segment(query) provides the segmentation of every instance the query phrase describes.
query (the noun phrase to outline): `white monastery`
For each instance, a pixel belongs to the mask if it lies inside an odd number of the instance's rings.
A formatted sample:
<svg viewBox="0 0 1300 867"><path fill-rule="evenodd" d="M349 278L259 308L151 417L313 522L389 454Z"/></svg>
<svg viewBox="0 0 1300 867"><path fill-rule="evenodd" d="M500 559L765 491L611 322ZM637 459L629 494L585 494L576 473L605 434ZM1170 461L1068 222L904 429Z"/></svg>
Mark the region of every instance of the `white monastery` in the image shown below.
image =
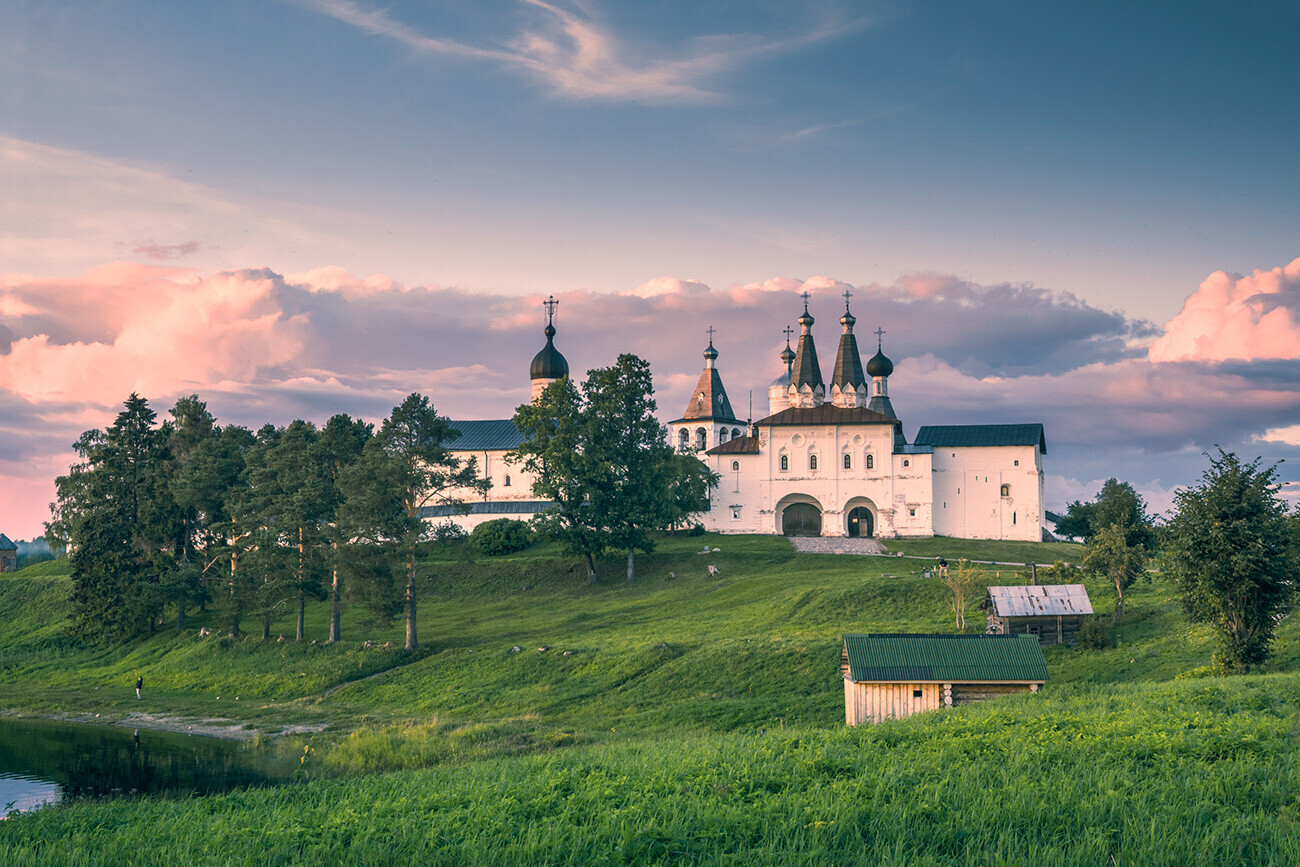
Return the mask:
<svg viewBox="0 0 1300 867"><path fill-rule="evenodd" d="M768 416L752 422L736 418L717 367L711 332L702 373L682 416L668 424L672 445L696 452L721 479L699 521L711 531L797 535L903 537L943 536L1037 541L1042 538L1044 433L1042 424L921 426L910 444L887 391L894 364L882 352L883 331L877 329L878 351L863 367L846 292L841 336L828 390L822 378L805 294L797 350L787 345L780 356L786 370L768 388ZM549 505L533 497L530 477L504 458L521 440L511 420L453 420L461 435L449 448L475 458L493 486L486 497L470 503L470 514L452 517L446 509L427 509L430 519L450 518L466 529L494 517L529 518ZM554 346L554 298L547 306L546 344L531 362L533 399L553 381L569 374L567 362Z"/></svg>

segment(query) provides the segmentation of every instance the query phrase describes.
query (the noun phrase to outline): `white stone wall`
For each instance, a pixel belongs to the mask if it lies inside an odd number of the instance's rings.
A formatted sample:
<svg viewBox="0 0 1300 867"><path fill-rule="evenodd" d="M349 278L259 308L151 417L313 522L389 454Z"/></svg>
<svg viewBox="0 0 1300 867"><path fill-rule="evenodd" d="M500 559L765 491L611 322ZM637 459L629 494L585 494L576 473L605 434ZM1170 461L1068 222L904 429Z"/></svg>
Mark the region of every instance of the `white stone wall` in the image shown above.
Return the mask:
<svg viewBox="0 0 1300 867"><path fill-rule="evenodd" d="M822 514L822 536L847 536L849 512L861 505L872 514L875 537L931 536L932 509L929 455L893 455L893 427L886 425L768 426L759 429L759 454L708 455L708 464L722 479L712 498L712 509L701 518L706 528L720 532L781 533L784 508L798 502L815 504ZM847 454L850 467L843 466Z"/></svg>
<svg viewBox="0 0 1300 867"><path fill-rule="evenodd" d="M1041 541L1043 511L1043 486L1042 455L1036 446L998 446L994 447L935 447L933 456L934 534L964 538L1003 539Z"/></svg>

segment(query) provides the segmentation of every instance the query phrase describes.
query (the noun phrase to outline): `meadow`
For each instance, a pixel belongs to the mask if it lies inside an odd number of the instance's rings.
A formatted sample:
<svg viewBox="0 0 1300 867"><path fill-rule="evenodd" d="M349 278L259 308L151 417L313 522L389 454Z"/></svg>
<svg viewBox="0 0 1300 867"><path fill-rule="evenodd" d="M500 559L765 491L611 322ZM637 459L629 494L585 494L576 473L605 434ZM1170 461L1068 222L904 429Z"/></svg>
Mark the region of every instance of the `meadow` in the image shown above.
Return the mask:
<svg viewBox="0 0 1300 867"><path fill-rule="evenodd" d="M32 715L62 713L111 720L139 710L186 719L230 718L268 734L293 725L325 726L319 734L260 738L264 748L302 752L307 783L176 802L146 799L73 804L0 822L0 859L5 863L392 863L895 863L1300 863L1300 788L1292 743L1300 734L1300 629L1284 623L1269 671L1242 677L1213 677L1209 631L1188 623L1159 575L1130 589L1124 622L1109 631L1110 648L1048 648L1049 681L1044 692L857 729L846 729L838 661L840 635L849 631L954 632L946 592L922 556L1041 563L1079 559L1079 546L935 539L891 543L903 558L795 554L784 539L765 537L666 537L655 554L638 557L638 582L627 585L614 558L605 564L605 583L588 587L581 564L545 544L510 557L484 558L463 543L444 546L427 561L418 651L401 651L401 624L374 624L350 610L339 645L199 637L196 630L219 621L219 609L192 616L183 636L168 630L121 648L101 648L66 638L69 580L57 564L41 564L0 581L0 708ZM1094 606L1109 624L1111 587L1087 578ZM309 610L307 637L324 640L328 612L322 602ZM992 566L991 583L1025 583L1016 567ZM138 672L146 677L145 702L129 688ZM288 611L272 632L292 634Z"/></svg>

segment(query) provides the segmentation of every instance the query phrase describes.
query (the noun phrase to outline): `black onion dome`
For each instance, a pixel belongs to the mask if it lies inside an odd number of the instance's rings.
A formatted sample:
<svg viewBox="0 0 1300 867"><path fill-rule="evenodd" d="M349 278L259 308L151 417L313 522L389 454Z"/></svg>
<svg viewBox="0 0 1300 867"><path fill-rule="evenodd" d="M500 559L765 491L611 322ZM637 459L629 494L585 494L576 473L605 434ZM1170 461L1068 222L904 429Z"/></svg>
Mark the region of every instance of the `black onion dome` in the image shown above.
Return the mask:
<svg viewBox="0 0 1300 867"><path fill-rule="evenodd" d="M886 377L892 374L894 366L891 360L883 354L883 351L878 349L878 352L867 362L866 369L867 374L872 377Z"/></svg>
<svg viewBox="0 0 1300 867"><path fill-rule="evenodd" d="M703 354L705 359L710 360L716 360L719 354L713 346L711 340L708 347Z"/></svg>
<svg viewBox="0 0 1300 867"><path fill-rule="evenodd" d="M553 338L556 332L553 326L549 322L545 329L547 341L545 346L533 359L530 366L530 379L557 379L567 376L569 372L567 361L553 345Z"/></svg>

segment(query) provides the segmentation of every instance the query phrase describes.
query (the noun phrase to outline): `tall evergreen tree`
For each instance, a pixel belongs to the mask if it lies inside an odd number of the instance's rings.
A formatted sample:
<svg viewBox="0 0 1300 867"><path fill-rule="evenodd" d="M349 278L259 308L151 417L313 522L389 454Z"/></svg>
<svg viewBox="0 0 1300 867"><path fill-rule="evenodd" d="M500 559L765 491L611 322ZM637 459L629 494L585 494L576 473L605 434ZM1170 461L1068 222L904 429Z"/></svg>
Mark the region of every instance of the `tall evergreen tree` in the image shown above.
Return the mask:
<svg viewBox="0 0 1300 867"><path fill-rule="evenodd" d="M344 414L338 414L330 418L322 429L316 444L314 459L325 474L324 494L327 499L322 504L322 511L327 517L326 530L331 547L329 596L331 603L330 625L328 644L341 640L341 604L343 577L351 571L341 560L339 551L348 549L347 540L340 534L339 511L344 501L340 481L344 469L359 459L366 443L373 434L373 425ZM382 574L381 570L370 574Z"/></svg>
<svg viewBox="0 0 1300 867"><path fill-rule="evenodd" d="M179 514L166 482L168 426L155 427L156 414L138 394L130 395L111 427L85 432L74 446L80 460L71 467L68 475L56 479L58 502L53 506L55 533L66 536L71 548L77 628L82 632L120 640L153 628L162 604L159 579L171 566Z"/></svg>
<svg viewBox="0 0 1300 867"><path fill-rule="evenodd" d="M464 509L463 496L486 493L491 481L479 478L475 459L462 460L445 447L459 435L446 418L438 414L428 398L413 392L385 419L379 431L365 444L360 458L342 471L339 484L346 498L339 514L350 537L368 541L402 560L405 579L406 626L406 649L418 647L417 608L418 548L430 535L430 525L425 518L425 510L437 506L455 511Z"/></svg>

